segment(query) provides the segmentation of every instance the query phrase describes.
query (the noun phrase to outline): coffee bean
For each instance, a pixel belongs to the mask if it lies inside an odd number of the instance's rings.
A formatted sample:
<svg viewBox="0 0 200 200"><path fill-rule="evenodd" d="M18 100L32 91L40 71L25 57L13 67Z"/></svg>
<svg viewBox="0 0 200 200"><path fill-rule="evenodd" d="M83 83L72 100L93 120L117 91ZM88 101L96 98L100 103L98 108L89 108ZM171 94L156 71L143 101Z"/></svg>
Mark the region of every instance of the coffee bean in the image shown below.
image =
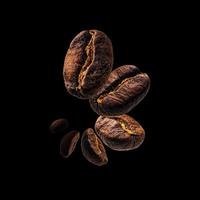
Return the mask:
<svg viewBox="0 0 200 200"><path fill-rule="evenodd" d="M63 73L65 85L66 88L70 94L77 97L82 99L86 99L90 97L95 95L98 90L104 83L108 76L112 70L113 62L113 53L112 44L110 40L103 32L96 30L86 30L79 33L72 41L65 57Z"/></svg>
<svg viewBox="0 0 200 200"><path fill-rule="evenodd" d="M74 130L75 131L72 131L63 136L62 140L61 138L60 147L60 153L62 157L67 158L70 156L75 149L77 143L80 137L80 133L79 132Z"/></svg>
<svg viewBox="0 0 200 200"><path fill-rule="evenodd" d="M112 116L119 115L127 113L133 109L147 94L150 87L150 80L147 74L141 72L136 66L130 65L124 65L114 70L110 75L104 86L98 92L95 97L90 99L90 104L92 108L97 114L105 116Z"/></svg>
<svg viewBox="0 0 200 200"><path fill-rule="evenodd" d="M49 128L49 129L52 133L56 133L65 131L68 127L69 123L68 125L68 120L63 118L59 119L58 119L52 122Z"/></svg>
<svg viewBox="0 0 200 200"><path fill-rule="evenodd" d="M82 136L81 142L81 146L82 152L84 156L87 160L95 165L100 166L107 164L108 160L106 152L104 147L102 143L99 138L98 138L94 132L94 130L90 128L89 128L85 130Z"/></svg>
<svg viewBox="0 0 200 200"><path fill-rule="evenodd" d="M145 136L145 132L144 130L138 122L131 117L127 115L123 115L114 117L108 117L100 116L97 120L95 124L95 129L97 134L105 145L106 145L113 150L120 151L125 151L135 149L139 147L142 143L144 140Z"/></svg>

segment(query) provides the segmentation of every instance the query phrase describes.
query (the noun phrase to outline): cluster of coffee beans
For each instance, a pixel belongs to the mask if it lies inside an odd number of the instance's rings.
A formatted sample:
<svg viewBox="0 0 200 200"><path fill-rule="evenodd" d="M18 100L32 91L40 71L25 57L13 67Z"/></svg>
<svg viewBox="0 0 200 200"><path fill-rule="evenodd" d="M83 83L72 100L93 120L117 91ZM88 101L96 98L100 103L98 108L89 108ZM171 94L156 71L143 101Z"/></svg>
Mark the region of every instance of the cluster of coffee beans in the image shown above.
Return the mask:
<svg viewBox="0 0 200 200"><path fill-rule="evenodd" d="M105 145L113 150L120 151L126 151L134 149L140 146L144 140L145 132L139 123L131 117L125 114L134 108L147 94L150 86L150 80L147 74L141 72L135 65L124 65L112 71L113 65L113 50L111 41L106 34L97 30L86 30L79 33L72 41L66 55L65 59L63 72L65 87L70 94L81 99L88 99L91 107L99 116L95 124L95 132L91 127L85 130L81 137L81 147L84 157L90 162L98 166L105 165L108 161L107 155L104 146ZM68 157L73 151L80 137L80 133L77 131L71 131L62 138L60 146L61 153L63 157ZM58 129L66 127L66 121L61 119L51 125L52 130Z"/></svg>

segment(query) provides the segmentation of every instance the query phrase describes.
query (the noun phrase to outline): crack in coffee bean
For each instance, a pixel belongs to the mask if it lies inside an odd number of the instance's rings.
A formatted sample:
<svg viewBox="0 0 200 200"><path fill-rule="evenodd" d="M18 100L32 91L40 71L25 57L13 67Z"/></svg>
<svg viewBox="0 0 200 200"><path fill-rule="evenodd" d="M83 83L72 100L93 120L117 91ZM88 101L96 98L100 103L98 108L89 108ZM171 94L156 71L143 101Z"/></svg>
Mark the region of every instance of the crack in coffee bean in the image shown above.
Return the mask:
<svg viewBox="0 0 200 200"><path fill-rule="evenodd" d="M78 90L82 89L81 88L81 83L84 79L85 76L87 72L87 68L92 64L94 57L94 49L93 51L94 47L94 34L96 34L92 31L89 31L89 32L91 36L91 38L88 44L85 49L85 50L87 57L87 58L84 65L81 70L79 74L78 83L77 91Z"/></svg>
<svg viewBox="0 0 200 200"><path fill-rule="evenodd" d="M102 104L105 97L111 94L112 94L119 89L121 88L119 87L123 87L126 82L130 81L131 78L125 78L125 79L121 81L122 82L115 86L116 87L115 89L112 85L112 87L109 87L110 92L103 92L103 94L98 97L97 102L97 103Z"/></svg>
<svg viewBox="0 0 200 200"><path fill-rule="evenodd" d="M131 130L127 128L124 122L120 121L120 124L123 130L124 130L129 134L136 134L134 135L138 134L136 132Z"/></svg>

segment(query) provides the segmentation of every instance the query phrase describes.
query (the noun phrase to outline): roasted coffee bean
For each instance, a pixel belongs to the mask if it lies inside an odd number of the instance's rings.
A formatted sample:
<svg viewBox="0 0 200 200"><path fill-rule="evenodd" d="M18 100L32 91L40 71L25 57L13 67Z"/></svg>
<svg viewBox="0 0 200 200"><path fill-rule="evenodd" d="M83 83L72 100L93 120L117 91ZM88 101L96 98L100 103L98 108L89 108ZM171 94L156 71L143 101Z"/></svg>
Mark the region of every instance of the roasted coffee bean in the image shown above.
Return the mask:
<svg viewBox="0 0 200 200"><path fill-rule="evenodd" d="M92 108L97 114L105 116L114 116L123 114L128 113L132 109L145 97L148 92L150 85L150 80L147 74L140 72L136 66L130 65L124 65L114 70L110 75L104 86L97 93L96 97L90 99L90 104Z"/></svg>
<svg viewBox="0 0 200 200"><path fill-rule="evenodd" d="M87 160L95 165L100 166L107 164L108 160L106 152L104 147L102 143L99 138L98 138L94 132L94 130L90 128L89 128L85 130L82 136L81 142L81 146L82 152L84 156Z"/></svg>
<svg viewBox="0 0 200 200"><path fill-rule="evenodd" d="M63 118L59 119L58 119L52 122L49 128L49 129L52 133L56 133L64 131L67 129L69 124L68 125L68 120Z"/></svg>
<svg viewBox="0 0 200 200"><path fill-rule="evenodd" d="M63 136L62 140L61 138L60 147L60 153L62 157L67 158L70 156L75 149L77 143L80 137L80 133L79 132L74 130L75 131L72 131Z"/></svg>
<svg viewBox="0 0 200 200"><path fill-rule="evenodd" d="M144 140L145 136L145 132L138 122L131 117L127 115L123 115L114 117L108 117L100 116L97 120L95 124L95 129L97 134L105 145L106 145L113 150L120 151L125 151L135 149L139 147L142 143Z"/></svg>
<svg viewBox="0 0 200 200"><path fill-rule="evenodd" d="M113 62L113 53L112 44L110 40L103 32L96 30L86 30L79 33L72 41L65 57L63 73L65 85L66 88L70 94L77 97L82 99L86 99L94 95L97 91L104 83L108 76L112 70Z"/></svg>

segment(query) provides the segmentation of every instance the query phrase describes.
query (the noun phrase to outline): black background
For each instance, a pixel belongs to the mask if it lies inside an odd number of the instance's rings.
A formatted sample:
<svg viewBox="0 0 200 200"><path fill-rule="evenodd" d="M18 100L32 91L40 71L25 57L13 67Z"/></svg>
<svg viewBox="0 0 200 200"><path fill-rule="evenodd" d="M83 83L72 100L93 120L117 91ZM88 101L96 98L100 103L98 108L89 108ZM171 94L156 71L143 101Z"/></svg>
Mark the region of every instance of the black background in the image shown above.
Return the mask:
<svg viewBox="0 0 200 200"><path fill-rule="evenodd" d="M163 90L162 81L164 77L164 63L166 59L163 50L167 42L161 38L166 34L167 28L164 18L162 23L158 22L153 18L140 19L140 17L131 13L125 13L121 16L109 14L95 13L93 14L84 14L76 15L76 18L62 17L52 21L47 20L46 34L44 38L46 42L44 51L46 57L44 67L46 71L44 79L47 85L45 89L48 107L44 122L46 139L42 150L46 151L45 159L53 165L56 169L60 169L56 173L62 173L63 178L70 175L87 178L88 177L133 177L137 179L141 176L147 176L152 169L152 173L157 173L162 165L162 158L167 155L161 153L166 153L164 130L161 125L163 122L162 116L164 109L161 101ZM76 129L82 133L87 127L94 127L94 123L98 116L91 110L87 100L80 100L68 95L64 87L62 74L64 57L70 42L77 33L85 29L97 29L105 32L112 39L114 50L114 68L126 64L133 64L137 66L151 77L152 82L150 91L146 98L133 110L129 114L141 123L146 131L146 139L143 145L137 150L128 152L114 152L108 149L109 165L102 167L96 167L86 161L83 157L80 150L80 142L77 146L77 149L69 160L63 160L59 154L59 142L62 135L51 135L48 131L49 124L54 120L61 117L66 117L69 121L70 126L69 130Z"/></svg>
<svg viewBox="0 0 200 200"><path fill-rule="evenodd" d="M172 107L177 107L177 102L173 95L177 90L176 80L173 75L181 68L173 58L177 58L177 46L179 46L179 28L185 20L176 14L176 8L172 7L143 6L121 5L117 8L103 3L99 6L94 5L90 7L77 3L77 5L64 5L59 8L53 5L37 6L29 6L21 12L11 18L12 25L8 25L17 32L13 35L11 30L11 38L17 41L17 45L12 45L13 50L21 55L16 56L21 59L17 71L22 73L23 98L21 102L26 114L19 118L18 115L22 111L20 106L15 119L20 118L21 126L25 134L20 134L20 142L18 155L14 163L17 175L21 172L25 173L26 181L36 180L37 186L45 184L54 187L60 183L65 186L91 180L91 184L101 181L105 183L110 182L115 185L131 186L126 183L129 179L133 188L150 187L167 189L162 185L170 180L174 185L180 169L175 163L179 158L180 154L174 151L176 133L172 127L176 117L176 113ZM106 166L97 167L88 162L82 155L79 142L75 151L70 158L64 160L59 153L59 142L63 135L59 134L54 135L49 132L49 126L54 119L66 117L69 122L69 131L75 129L82 133L86 128L93 127L98 116L91 109L87 100L81 100L71 96L67 93L64 85L62 73L64 58L70 43L74 36L84 29L97 29L106 33L112 41L114 52L114 69L125 64L132 64L137 66L151 77L151 87L147 97L128 114L133 117L142 125L146 132L146 138L141 147L133 151L125 152L115 152L106 148L109 161Z"/></svg>

